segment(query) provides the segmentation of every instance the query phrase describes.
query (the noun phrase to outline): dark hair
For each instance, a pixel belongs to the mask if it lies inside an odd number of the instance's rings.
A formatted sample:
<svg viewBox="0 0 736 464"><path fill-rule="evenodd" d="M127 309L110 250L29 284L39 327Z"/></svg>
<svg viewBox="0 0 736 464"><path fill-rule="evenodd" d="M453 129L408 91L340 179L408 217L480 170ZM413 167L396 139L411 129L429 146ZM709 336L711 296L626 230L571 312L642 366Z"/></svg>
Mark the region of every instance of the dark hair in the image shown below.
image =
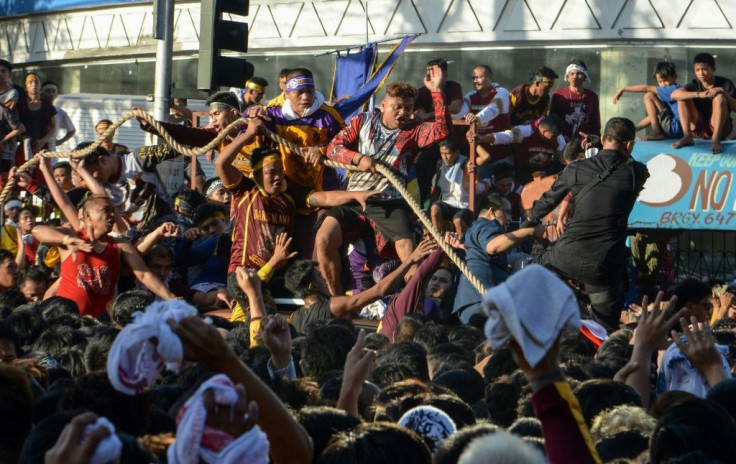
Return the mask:
<svg viewBox="0 0 736 464"><path fill-rule="evenodd" d="M446 72L448 68L448 62L442 58L438 58L428 61L426 66L439 66L442 70Z"/></svg>
<svg viewBox="0 0 736 464"><path fill-rule="evenodd" d="M479 213L483 214L482 213L489 210L496 210L503 209L504 205L504 201L507 201L504 196L497 192L492 192L482 196L479 201L477 206Z"/></svg>
<svg viewBox="0 0 736 464"><path fill-rule="evenodd" d="M71 166L68 162L64 161L56 163L53 167L53 170L60 169L64 169L67 173L71 173Z"/></svg>
<svg viewBox="0 0 736 464"><path fill-rule="evenodd" d="M690 398L668 409L659 420L652 434L649 448L650 454L650 461L654 464L666 462L670 459L695 451L701 451L705 456L725 462L730 462L736 454L736 443L733 439L736 435L736 422L722 407L712 401L698 398Z"/></svg>
<svg viewBox="0 0 736 464"><path fill-rule="evenodd" d="M722 381L711 387L707 394L707 399L711 400L723 407L736 421L736 379L727 379Z"/></svg>
<svg viewBox="0 0 736 464"><path fill-rule="evenodd" d="M554 114L550 114L542 118L539 123L539 127L545 127L556 134L560 134L564 128L564 124L562 120L558 116Z"/></svg>
<svg viewBox="0 0 736 464"><path fill-rule="evenodd" d="M288 68L282 68L279 73L279 78L284 77L286 77L290 71L290 69Z"/></svg>
<svg viewBox="0 0 736 464"><path fill-rule="evenodd" d="M38 283L47 283L48 281L46 273L40 268L36 266L29 266L24 269L20 274L18 278L18 286L20 287L28 280Z"/></svg>
<svg viewBox="0 0 736 464"><path fill-rule="evenodd" d="M457 464L461 455L470 443L476 438L486 435L491 435L500 429L496 426L488 423L478 423L478 424L461 429L457 432L446 439L437 450L434 456L434 464Z"/></svg>
<svg viewBox="0 0 736 464"><path fill-rule="evenodd" d="M398 364L407 367L411 373L411 377L417 378L423 381L429 381L429 376L427 362L427 352L421 344L411 341L403 341L388 346L379 354L376 365L379 367L385 364Z"/></svg>
<svg viewBox="0 0 736 464"><path fill-rule="evenodd" d="M13 66L9 61L4 59L0 59L0 67L5 67L8 71L12 71L13 67Z"/></svg>
<svg viewBox="0 0 736 464"><path fill-rule="evenodd" d="M621 144L628 142L634 141L636 132L635 124L629 119L621 117L612 117L606 124L604 129L603 138L611 142L617 142Z"/></svg>
<svg viewBox="0 0 736 464"><path fill-rule="evenodd" d="M39 313L36 305L20 303L13 312L4 319L4 322L13 329L18 336L20 345L25 346L32 344L45 329L45 322L39 317Z"/></svg>
<svg viewBox="0 0 736 464"><path fill-rule="evenodd" d="M308 334L305 338L302 348L302 365L305 375L317 379L327 372L334 369L343 369L347 354L352 348L356 340L356 336L344 327L333 325L329 325L316 329Z"/></svg>
<svg viewBox="0 0 736 464"><path fill-rule="evenodd" d="M481 375L473 369L469 370L463 369L457 369L446 371L436 376L432 379L432 383L446 387L467 403L470 404L483 399L485 384Z"/></svg>
<svg viewBox="0 0 736 464"><path fill-rule="evenodd" d="M100 330L94 336L89 339L84 352L84 366L87 373L98 371L106 371L107 361L107 357L115 339L120 332L119 329L112 327L105 327Z"/></svg>
<svg viewBox="0 0 736 464"><path fill-rule="evenodd" d="M587 66L583 60L579 59L572 59L568 61L567 66L572 65L577 65L587 69Z"/></svg>
<svg viewBox="0 0 736 464"><path fill-rule="evenodd" d="M676 311L683 307L688 303L695 303L702 299L711 296L711 288L703 282L693 278L687 278L676 286L673 291L673 294L678 297L676 304Z"/></svg>
<svg viewBox="0 0 736 464"><path fill-rule="evenodd" d="M0 251L0 264L9 259L14 260L15 256L10 251L3 249L1 250Z"/></svg>
<svg viewBox="0 0 736 464"><path fill-rule="evenodd" d="M388 422L363 423L349 433L343 432L337 434L323 452L319 464L372 463L394 463L431 464L432 460L429 450L423 440L411 430Z"/></svg>
<svg viewBox="0 0 736 464"><path fill-rule="evenodd" d="M64 325L50 325L38 338L33 345L34 351L39 351L47 353L58 360L61 354L66 348L78 345L86 345L86 339L80 331L74 328Z"/></svg>
<svg viewBox="0 0 736 464"><path fill-rule="evenodd" d="M490 66L480 64L482 65L476 65L474 68L474 69L481 68L484 70L484 74L486 77L490 77L492 74L492 70Z"/></svg>
<svg viewBox="0 0 736 464"><path fill-rule="evenodd" d="M263 87L267 87L269 84L267 80L261 77L255 76L254 76L247 80L252 83Z"/></svg>
<svg viewBox="0 0 736 464"><path fill-rule="evenodd" d="M62 350L59 354L54 356L58 361L59 365L68 372L72 378L76 378L85 374L86 370L84 362L84 353L85 345L80 346L68 346L62 349Z"/></svg>
<svg viewBox="0 0 736 464"><path fill-rule="evenodd" d="M175 204L180 206L181 214L191 217L195 208L207 201L205 197L199 191L188 189L184 189L177 194L175 200Z"/></svg>
<svg viewBox="0 0 736 464"><path fill-rule="evenodd" d="M303 298L307 296L312 292L309 289L309 284L314 282L314 272L316 272L316 262L308 260L298 260L289 266L285 274L284 279L286 288L297 298Z"/></svg>
<svg viewBox="0 0 736 464"><path fill-rule="evenodd" d="M79 310L77 304L73 300L63 297L53 296L42 301L38 308L44 320L48 321L66 314L79 315Z"/></svg>
<svg viewBox="0 0 736 464"><path fill-rule="evenodd" d="M412 99L412 100L416 98L417 92L415 88L409 84L405 82L393 82L387 86L385 97L395 97L405 99Z"/></svg>
<svg viewBox="0 0 736 464"><path fill-rule="evenodd" d="M507 347L494 351L489 360L483 368L484 378L488 384L503 376L511 374L519 368L513 358L512 350Z"/></svg>
<svg viewBox="0 0 736 464"><path fill-rule="evenodd" d="M116 427L118 431L141 437L146 431L148 423L149 403L148 395L143 394L137 395L129 395L116 391L111 384L106 372L94 372L75 379L74 384L63 395L59 402L58 411L65 411L81 409L85 409L108 418Z"/></svg>
<svg viewBox="0 0 736 464"><path fill-rule="evenodd" d="M205 221L211 218L220 216L219 217L223 219L227 217L227 214L222 206L211 202L206 202L195 209L193 213L193 223L198 226Z"/></svg>
<svg viewBox="0 0 736 464"><path fill-rule="evenodd" d="M514 176L514 170L513 166L511 166L505 163L500 163L493 167L492 172L492 177L494 181L498 181L500 179L512 177Z"/></svg>
<svg viewBox="0 0 736 464"><path fill-rule="evenodd" d="M323 451L327 446L333 436L340 432L345 432L353 430L360 424L360 420L354 417L343 410L326 406L321 406L317 407L306 407L301 409L297 414L297 420L305 429L313 441L313 462L317 462Z"/></svg>
<svg viewBox="0 0 736 464"><path fill-rule="evenodd" d="M464 401L456 395L447 393L449 394L439 394L431 395L425 399L423 404L436 407L448 414L456 425L456 428L459 430L465 427L475 425L476 423L476 418L472 408Z"/></svg>
<svg viewBox="0 0 736 464"><path fill-rule="evenodd" d="M546 66L542 66L536 70L533 76L533 81L541 81L544 79L553 80L559 78L556 72L552 69Z"/></svg>
<svg viewBox="0 0 736 464"><path fill-rule="evenodd" d="M644 436L641 432L632 430L633 431L625 431L602 439L595 444L597 451L602 462L619 462L618 459L634 459L648 449L649 442L648 437Z"/></svg>
<svg viewBox="0 0 736 464"><path fill-rule="evenodd" d="M173 261L174 257L173 252L169 248L162 244L157 244L148 251L143 257L147 265L155 258L160 258L169 259Z"/></svg>
<svg viewBox="0 0 736 464"><path fill-rule="evenodd" d="M449 137L438 143L440 144L438 144L440 148L447 148L450 152L455 153L459 151L459 146L457 140L453 137Z"/></svg>
<svg viewBox="0 0 736 464"><path fill-rule="evenodd" d="M261 146L254 149L252 154L250 160L251 167L256 165L263 161L263 159L269 155L280 153L275 147L270 146Z"/></svg>
<svg viewBox="0 0 736 464"><path fill-rule="evenodd" d="M434 346L445 343L449 343L447 331L444 326L432 322L423 325L414 333L413 341L422 345L427 351L431 350Z"/></svg>
<svg viewBox="0 0 736 464"><path fill-rule="evenodd" d="M20 340L17 334L13 328L4 322L0 320L0 340L6 340L13 344L17 352L20 347Z"/></svg>
<svg viewBox="0 0 736 464"><path fill-rule="evenodd" d="M514 406L517 405L521 397L521 387L512 382L509 377L502 377L487 387L485 398L485 403L488 408L490 419L493 423L503 427L509 427L517 418L517 412Z"/></svg>
<svg viewBox="0 0 736 464"><path fill-rule="evenodd" d="M589 427L591 426L594 418L602 411L624 404L642 407L642 401L637 391L630 386L623 383L607 379L593 379L581 383L574 391L575 396L578 398L583 415Z"/></svg>
<svg viewBox="0 0 736 464"><path fill-rule="evenodd" d="M311 71L305 68L293 68L287 73L286 78L288 80L294 77L301 76L303 76L309 78L313 78L313 75Z"/></svg>
<svg viewBox="0 0 736 464"><path fill-rule="evenodd" d="M31 413L33 400L30 380L25 371L18 367L0 363L0 417L3 417L0 421L0 462L15 462L20 454L24 442L31 430L32 424L32 417Z"/></svg>
<svg viewBox="0 0 736 464"><path fill-rule="evenodd" d="M223 103L231 106L238 112L240 112L240 105L236 96L232 92L226 91L221 91L215 93L208 97L205 103L209 106L213 103Z"/></svg>
<svg viewBox="0 0 736 464"><path fill-rule="evenodd" d="M715 58L711 54L703 52L705 53L700 53L696 55L693 59L693 65L698 64L706 64L712 68L716 67Z"/></svg>
<svg viewBox="0 0 736 464"><path fill-rule="evenodd" d="M573 140L566 144L563 150L563 156L564 160L569 161L577 160L584 151L579 141Z"/></svg>
<svg viewBox="0 0 736 464"><path fill-rule="evenodd" d="M541 421L535 417L523 417L518 419L512 424L509 426L508 431L520 437L532 437L543 438Z"/></svg>
<svg viewBox="0 0 736 464"><path fill-rule="evenodd" d="M118 295L115 299L111 307L110 316L113 323L120 326L124 326L128 324L133 320L132 316L135 312L144 311L146 307L155 301L155 297L151 292L144 290L129 290Z"/></svg>
<svg viewBox="0 0 736 464"><path fill-rule="evenodd" d="M677 76L675 64L670 61L661 61L656 64L653 75L655 78L658 77L664 78L667 77L675 77Z"/></svg>

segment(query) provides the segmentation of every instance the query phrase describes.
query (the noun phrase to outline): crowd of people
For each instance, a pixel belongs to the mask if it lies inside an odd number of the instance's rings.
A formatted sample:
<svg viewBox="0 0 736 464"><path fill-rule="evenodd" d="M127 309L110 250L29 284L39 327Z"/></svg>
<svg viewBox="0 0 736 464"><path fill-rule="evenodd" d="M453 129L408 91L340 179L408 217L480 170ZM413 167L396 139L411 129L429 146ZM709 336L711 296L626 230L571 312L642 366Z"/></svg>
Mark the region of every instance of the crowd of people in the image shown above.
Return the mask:
<svg viewBox="0 0 736 464"><path fill-rule="evenodd" d="M189 158L185 182L177 192L168 192L156 168L182 156L166 142L132 149L114 142L110 120L100 120L95 129L104 140L76 145L90 154L51 162L48 153L74 136L74 126L54 103L58 87L31 72L22 88L11 81L12 64L0 59L0 176L16 183L4 202L0 254L0 463L212 462L343 463L393 462L460 463L732 462L736 457L736 381L730 379L736 345L736 288L730 282L672 281L666 267L667 233L628 230L628 216L649 175L646 166L632 158L637 131L650 128L648 139L672 138L675 149L694 143L694 136L710 139L713 154L721 154L736 106L736 90L730 80L715 75L715 59L705 52L694 57L694 81L680 87L673 63L659 62L653 76L658 86L643 84L619 88L614 103L626 92L642 92L644 118L637 124L619 116L601 124L598 98L584 61L571 59L563 74L565 84L555 89L558 73L542 65L529 82L508 90L495 82L489 65L474 66L470 93L450 78L446 60L429 61L418 88L407 82L388 83L381 104L347 121L323 98L308 68L283 69L277 80L281 93L267 102L268 80L253 76L240 90L216 92L207 100L210 122L195 128L186 100L174 99L169 120L160 122L167 136L188 147L205 147L238 118L248 118L247 127L230 130L207 159ZM379 165L393 172L414 195L439 235L422 226L396 186L376 171ZM461 274L443 250L455 250L473 278ZM549 181L546 189L529 201L521 188ZM200 163L213 162L217 176L206 180ZM18 165L36 156L35 168L19 172ZM148 122L140 120L141 130L160 136ZM353 168L326 167L327 160Z"/></svg>

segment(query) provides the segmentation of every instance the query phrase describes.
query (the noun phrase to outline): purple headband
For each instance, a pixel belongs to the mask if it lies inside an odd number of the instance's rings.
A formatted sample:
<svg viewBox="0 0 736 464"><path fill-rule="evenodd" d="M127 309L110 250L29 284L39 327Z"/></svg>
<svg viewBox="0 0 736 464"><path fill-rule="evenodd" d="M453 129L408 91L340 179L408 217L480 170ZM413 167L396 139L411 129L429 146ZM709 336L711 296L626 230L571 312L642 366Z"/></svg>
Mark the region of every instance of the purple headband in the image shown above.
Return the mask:
<svg viewBox="0 0 736 464"><path fill-rule="evenodd" d="M287 81L286 86L286 92L290 92L307 89L314 89L314 82L313 78L300 75L291 78Z"/></svg>

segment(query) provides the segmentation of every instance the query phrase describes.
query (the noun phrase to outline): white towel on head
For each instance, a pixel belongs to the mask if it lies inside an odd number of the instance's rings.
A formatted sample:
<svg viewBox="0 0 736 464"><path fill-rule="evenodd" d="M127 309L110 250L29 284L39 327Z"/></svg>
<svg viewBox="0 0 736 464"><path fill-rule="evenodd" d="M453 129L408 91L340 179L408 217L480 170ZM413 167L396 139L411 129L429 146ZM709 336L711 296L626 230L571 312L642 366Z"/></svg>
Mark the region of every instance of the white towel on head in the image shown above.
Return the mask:
<svg viewBox="0 0 736 464"><path fill-rule="evenodd" d="M107 370L110 381L116 390L131 395L139 393L151 387L165 365L167 369L178 372L183 360L183 348L181 342L165 321L172 319L176 321L198 314L196 308L181 300L169 300L152 303L142 312L133 313L133 322L127 325L117 336L110 350L107 361ZM158 340L155 346L151 341L152 337Z"/></svg>
<svg viewBox="0 0 736 464"><path fill-rule="evenodd" d="M120 458L122 451L122 443L120 439L115 433L115 427L106 417L99 417L96 422L85 427L82 437L82 440L96 430L102 427L107 428L110 432L109 436L102 439L98 444L90 460L90 464L107 464L116 461Z"/></svg>
<svg viewBox="0 0 736 464"><path fill-rule="evenodd" d="M225 375L219 374L205 382L180 410L177 419L177 434L175 442L168 448L167 455L169 464L197 464L201 459L208 463L227 464L245 463L252 464L268 463L269 443L266 436L257 425L237 439L226 433L206 425L207 412L203 399L204 392L209 389L213 389L215 404L232 406L239 400L233 382Z"/></svg>
<svg viewBox="0 0 736 464"><path fill-rule="evenodd" d="M447 413L433 406L428 405L424 405L413 408L408 411L399 419L398 424L407 428L415 432L431 445L430 450L433 454L437 450L446 439L457 431L456 425Z"/></svg>
<svg viewBox="0 0 736 464"><path fill-rule="evenodd" d="M578 331L581 324L577 300L572 290L552 272L542 266L533 264L514 274L503 283L489 290L483 297L483 306L488 318L485 327L485 332L491 346L496 349L506 344L513 338L521 348L526 361L534 368L550 349L563 329Z"/></svg>
<svg viewBox="0 0 736 464"><path fill-rule="evenodd" d="M586 80L587 84L591 82L587 69L581 65L575 64L571 64L567 66L565 73L565 77L572 72L576 71L580 71L581 73L585 75Z"/></svg>

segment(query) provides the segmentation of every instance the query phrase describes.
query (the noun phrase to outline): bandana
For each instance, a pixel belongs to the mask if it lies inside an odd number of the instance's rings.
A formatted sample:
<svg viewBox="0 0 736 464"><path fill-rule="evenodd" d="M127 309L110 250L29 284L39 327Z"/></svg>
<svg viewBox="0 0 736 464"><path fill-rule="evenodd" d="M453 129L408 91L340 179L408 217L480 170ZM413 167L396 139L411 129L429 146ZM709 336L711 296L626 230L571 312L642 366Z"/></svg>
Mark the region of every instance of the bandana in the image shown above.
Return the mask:
<svg viewBox="0 0 736 464"><path fill-rule="evenodd" d="M218 179L218 180L213 181L211 185L208 188L205 193L205 197L208 197L212 195L217 189L223 185L222 181Z"/></svg>
<svg viewBox="0 0 736 464"><path fill-rule="evenodd" d="M223 111L236 110L233 106L223 102L213 102L209 104L209 106L210 110L221 111L225 110Z"/></svg>
<svg viewBox="0 0 736 464"><path fill-rule="evenodd" d="M591 82L586 68L582 66L575 64L570 64L566 69L565 76L567 77L570 73L575 71L579 71L585 75L586 80L587 84Z"/></svg>
<svg viewBox="0 0 736 464"><path fill-rule="evenodd" d="M251 81L247 81L245 86L250 89L262 92L265 92L265 87Z"/></svg>
<svg viewBox="0 0 736 464"><path fill-rule="evenodd" d="M434 453L440 446L442 442L457 431L456 425L446 412L432 406L425 405L416 407L408 411L399 419L398 424L407 428L413 431L423 438L430 447L431 452Z"/></svg>
<svg viewBox="0 0 736 464"><path fill-rule="evenodd" d="M539 74L534 74L532 80L536 82L540 82L545 83L554 84L555 80L554 78L549 78L545 76L543 76Z"/></svg>
<svg viewBox="0 0 736 464"><path fill-rule="evenodd" d="M296 76L288 80L286 84L286 92L290 92L307 89L314 89L314 82L313 78L308 77L299 75L301 76Z"/></svg>
<svg viewBox="0 0 736 464"><path fill-rule="evenodd" d="M266 165L272 164L282 159L279 153L275 153L266 156L259 162L256 165L252 166L252 170L255 171L262 169Z"/></svg>

